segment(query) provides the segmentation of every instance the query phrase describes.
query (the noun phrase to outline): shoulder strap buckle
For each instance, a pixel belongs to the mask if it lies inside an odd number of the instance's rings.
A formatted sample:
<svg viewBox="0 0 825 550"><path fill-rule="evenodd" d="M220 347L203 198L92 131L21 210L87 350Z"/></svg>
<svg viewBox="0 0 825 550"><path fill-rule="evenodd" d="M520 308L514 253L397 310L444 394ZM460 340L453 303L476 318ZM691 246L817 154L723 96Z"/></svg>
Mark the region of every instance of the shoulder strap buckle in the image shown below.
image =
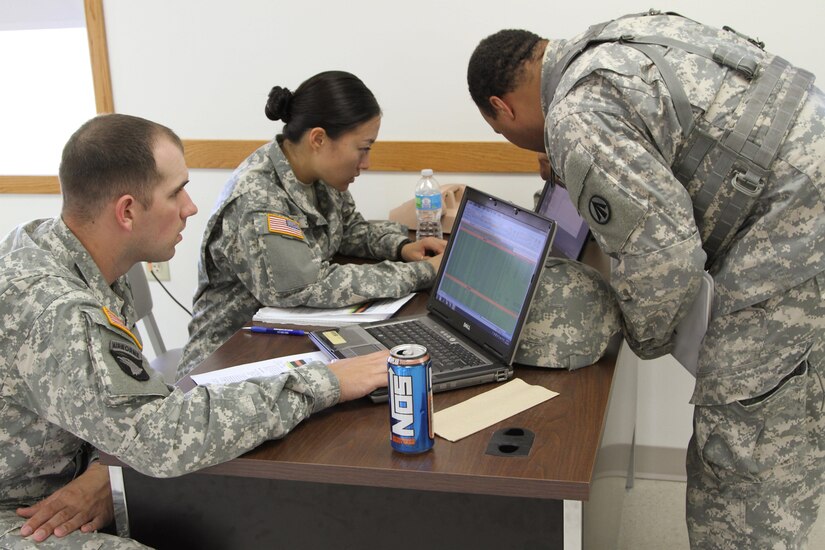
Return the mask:
<svg viewBox="0 0 825 550"><path fill-rule="evenodd" d="M725 31L730 32L739 37L749 42L763 51L765 49L765 45L764 41L759 40L739 32L729 26L726 25L721 28Z"/></svg>
<svg viewBox="0 0 825 550"><path fill-rule="evenodd" d="M737 171L734 174L731 182L733 187L740 192L751 197L757 197L761 194L764 183L763 179L757 177L750 172L745 173Z"/></svg>

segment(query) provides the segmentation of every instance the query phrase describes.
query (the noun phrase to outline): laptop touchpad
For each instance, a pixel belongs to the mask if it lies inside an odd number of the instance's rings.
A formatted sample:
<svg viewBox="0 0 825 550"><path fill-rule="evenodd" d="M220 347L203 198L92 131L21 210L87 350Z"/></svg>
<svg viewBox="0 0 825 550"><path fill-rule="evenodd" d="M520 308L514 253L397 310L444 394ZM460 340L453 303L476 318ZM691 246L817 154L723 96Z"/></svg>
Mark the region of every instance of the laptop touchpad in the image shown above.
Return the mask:
<svg viewBox="0 0 825 550"><path fill-rule="evenodd" d="M382 346L373 344L368 344L364 345L356 346L341 350L343 355L346 357L352 357L364 355L386 349Z"/></svg>

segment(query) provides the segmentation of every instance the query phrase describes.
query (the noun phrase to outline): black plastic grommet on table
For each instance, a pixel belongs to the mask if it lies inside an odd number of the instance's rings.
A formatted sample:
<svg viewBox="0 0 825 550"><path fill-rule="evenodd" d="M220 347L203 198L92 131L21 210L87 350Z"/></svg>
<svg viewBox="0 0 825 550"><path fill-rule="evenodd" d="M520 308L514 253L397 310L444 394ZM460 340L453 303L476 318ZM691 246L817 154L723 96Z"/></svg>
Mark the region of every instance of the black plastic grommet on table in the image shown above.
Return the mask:
<svg viewBox="0 0 825 550"><path fill-rule="evenodd" d="M509 427L495 432L491 438L487 448L486 454L496 456L528 456L535 437L535 435L532 431L516 427Z"/></svg>

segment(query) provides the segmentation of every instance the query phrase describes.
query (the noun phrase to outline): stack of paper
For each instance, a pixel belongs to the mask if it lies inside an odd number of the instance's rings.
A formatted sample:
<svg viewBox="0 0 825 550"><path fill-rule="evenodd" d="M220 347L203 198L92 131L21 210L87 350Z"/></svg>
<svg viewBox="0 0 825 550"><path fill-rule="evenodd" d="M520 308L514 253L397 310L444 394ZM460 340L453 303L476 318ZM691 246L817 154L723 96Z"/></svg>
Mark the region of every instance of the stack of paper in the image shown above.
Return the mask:
<svg viewBox="0 0 825 550"><path fill-rule="evenodd" d="M389 318L414 296L413 293L399 299L388 299L375 301L353 306L331 309L324 309L308 307L283 308L267 307L261 308L253 317L253 322L264 323L321 326L334 326L339 327L352 324L365 323L383 320Z"/></svg>
<svg viewBox="0 0 825 550"><path fill-rule="evenodd" d="M192 380L197 384L202 386L210 384L224 384L238 382L253 378L275 376L306 364L317 361L327 364L328 360L322 352L311 352L281 357L244 364L215 371L191 376Z"/></svg>

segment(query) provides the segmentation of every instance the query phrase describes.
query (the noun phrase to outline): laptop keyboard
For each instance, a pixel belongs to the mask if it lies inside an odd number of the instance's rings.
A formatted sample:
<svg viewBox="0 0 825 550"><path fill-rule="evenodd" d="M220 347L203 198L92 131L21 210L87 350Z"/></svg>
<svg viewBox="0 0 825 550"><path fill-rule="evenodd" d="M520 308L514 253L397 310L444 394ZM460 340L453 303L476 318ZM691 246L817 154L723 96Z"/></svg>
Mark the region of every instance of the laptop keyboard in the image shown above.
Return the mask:
<svg viewBox="0 0 825 550"><path fill-rule="evenodd" d="M413 320L400 323L365 328L367 332L389 349L397 345L413 343L424 345L431 356L433 373L440 372L448 372L470 366L485 364L485 362L466 348L456 339L451 340L447 339L420 321Z"/></svg>

